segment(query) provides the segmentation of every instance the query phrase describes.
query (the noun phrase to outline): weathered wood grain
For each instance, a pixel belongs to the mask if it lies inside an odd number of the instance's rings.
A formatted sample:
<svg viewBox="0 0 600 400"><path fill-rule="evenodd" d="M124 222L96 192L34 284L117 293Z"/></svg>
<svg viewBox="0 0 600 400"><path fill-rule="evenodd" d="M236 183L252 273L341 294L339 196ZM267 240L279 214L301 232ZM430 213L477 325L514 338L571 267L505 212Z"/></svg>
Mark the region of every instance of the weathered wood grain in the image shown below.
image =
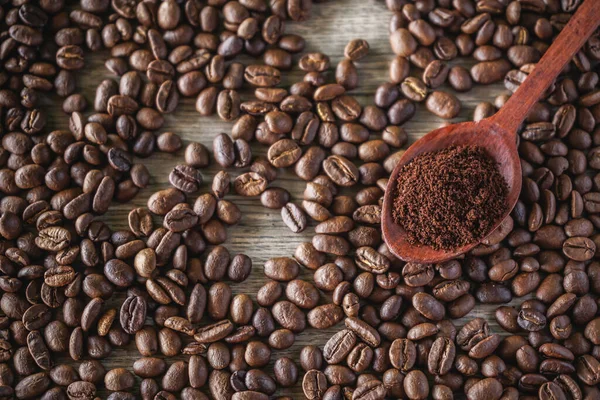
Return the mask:
<svg viewBox="0 0 600 400"><path fill-rule="evenodd" d="M287 32L301 34L307 39L307 51L321 51L331 56L333 68L343 56L344 47L349 40L356 38L366 38L371 46L371 54L357 65L361 80L360 88L352 93L364 104L370 104L375 88L388 79L388 63L393 58L388 39L388 25L390 14L382 0L342 0L314 4L312 17L306 24L287 23ZM231 195L227 199L234 201L242 210L243 218L239 224L229 229L226 245L232 254L245 253L253 259L253 273L245 283L232 285L234 293L246 293L255 298L256 290L267 281L262 272L264 262L271 257L292 255L297 245L304 241L311 241L314 224L301 234L294 234L282 223L279 211L264 209L257 198L247 198ZM194 99L185 99L174 114L166 116L167 123L162 131L172 131L180 134L186 144L192 141L201 142L211 149L212 138L219 132L230 132L231 124L220 121L217 117L201 117L195 112ZM133 207L145 205L148 198L154 191L168 187L168 174L172 167L183 161L183 150L176 154L155 153L150 159L141 160L150 170L152 177L151 185L143 191L129 204L113 204L104 218L114 230L127 228L127 214ZM108 52L101 52L86 56L87 67L78 77L78 83L91 104L93 100L95 87L104 77L114 78L102 67ZM501 84L485 87L476 87L470 93L458 94L464 108L453 122L469 120L475 105L482 101L492 101L496 95L504 92ZM425 111L423 105L418 105L418 111L415 117L404 126L408 131L411 142L431 130L446 122ZM297 359L297 355L302 346L309 344L323 345L337 327L324 331L317 331L310 329L297 336L296 344L289 350L273 352L272 361L285 355ZM126 349L115 349L110 357L102 362L107 369L119 367L132 368L132 364L140 356L132 343ZM284 187L290 191L294 201L300 201L305 184L291 172L282 171L274 185ZM51 111L50 128L66 128L67 121L58 101L47 105ZM494 306L479 306L467 317L485 316L490 322L494 331L499 331L493 317ZM205 182L203 190L209 190L211 179L219 169L212 167L202 171ZM277 393L302 399L300 384L295 387ZM107 305L118 308L124 297L124 293L117 293ZM298 71L287 74L286 82L294 82L304 75ZM254 154L266 154L264 146L253 144ZM473 60L455 60L453 64L471 65ZM107 391L100 391L100 396L105 399ZM309 273L303 272L306 279L312 279ZM456 326L461 326L464 321L456 321ZM66 356L62 361L69 362ZM189 200L196 200L193 195Z"/></svg>

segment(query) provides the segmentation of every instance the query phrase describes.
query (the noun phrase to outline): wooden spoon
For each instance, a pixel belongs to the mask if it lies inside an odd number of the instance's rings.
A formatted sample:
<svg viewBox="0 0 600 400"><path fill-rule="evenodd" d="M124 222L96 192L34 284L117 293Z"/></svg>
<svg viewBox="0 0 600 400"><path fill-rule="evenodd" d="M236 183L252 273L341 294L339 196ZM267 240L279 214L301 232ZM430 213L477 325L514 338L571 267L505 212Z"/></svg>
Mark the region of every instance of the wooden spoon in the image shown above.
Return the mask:
<svg viewBox="0 0 600 400"><path fill-rule="evenodd" d="M417 141L406 150L390 177L384 200L382 212L382 231L384 240L393 254L406 262L435 263L451 259L470 250L480 242L475 242L450 251L434 249L428 246L411 244L407 242L404 230L394 222L392 214L395 186L401 167L405 165L418 155L427 152L437 151L451 146L462 145L481 146L497 162L499 170L508 185L507 210L504 216L496 221L488 234L498 227L517 202L522 184L521 167L516 142L517 130L532 108L567 64L585 43L587 39L600 24L600 0L585 0L543 56L534 69L501 109L493 116L477 122L466 122L447 126L434 130Z"/></svg>

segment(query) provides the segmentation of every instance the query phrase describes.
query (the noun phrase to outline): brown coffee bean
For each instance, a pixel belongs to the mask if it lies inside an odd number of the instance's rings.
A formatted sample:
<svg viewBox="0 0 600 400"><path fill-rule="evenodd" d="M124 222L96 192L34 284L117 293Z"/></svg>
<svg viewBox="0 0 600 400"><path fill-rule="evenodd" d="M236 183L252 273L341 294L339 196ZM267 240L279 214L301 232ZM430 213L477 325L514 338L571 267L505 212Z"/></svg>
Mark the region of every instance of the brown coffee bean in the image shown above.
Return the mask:
<svg viewBox="0 0 600 400"><path fill-rule="evenodd" d="M257 173L253 172L248 172L238 176L234 181L234 188L237 193L243 196L257 196L261 194L265 190L268 183L265 178L261 175Z"/></svg>
<svg viewBox="0 0 600 400"><path fill-rule="evenodd" d="M343 319L344 315L343 309L337 305L331 303L318 306L311 310L307 315L307 320L310 326L317 329L326 329L331 327L337 324Z"/></svg>
<svg viewBox="0 0 600 400"><path fill-rule="evenodd" d="M69 384L66 390L68 396L74 398L93 398L96 394L96 385L92 382L80 381L76 381Z"/></svg>
<svg viewBox="0 0 600 400"><path fill-rule="evenodd" d="M121 308L120 319L121 325L126 332L132 335L142 328L146 315L147 304L143 297L137 296L131 296L126 299Z"/></svg>
<svg viewBox="0 0 600 400"><path fill-rule="evenodd" d="M300 332L304 330L306 325L306 320L303 312L294 304L288 301L279 301L273 305L272 310L273 317L281 326L294 332Z"/></svg>
<svg viewBox="0 0 600 400"><path fill-rule="evenodd" d="M38 236L35 240L36 245L40 248L45 250L52 251L56 252L62 250L68 246L71 240L71 236L68 230L64 228L60 227L49 227L39 232Z"/></svg>
<svg viewBox="0 0 600 400"><path fill-rule="evenodd" d="M355 165L344 157L338 156L329 156L323 163L323 168L328 176L337 184L341 186L352 186L358 182L358 171Z"/></svg>
<svg viewBox="0 0 600 400"><path fill-rule="evenodd" d="M267 157L272 165L277 168L282 168L291 166L299 159L302 154L302 150L293 140L287 139L281 139L275 143L269 148Z"/></svg>
<svg viewBox="0 0 600 400"><path fill-rule="evenodd" d="M107 372L105 376L104 381L106 388L113 391L121 391L131 389L134 385L135 381L133 375L127 370L123 368L116 368Z"/></svg>
<svg viewBox="0 0 600 400"><path fill-rule="evenodd" d="M498 399L501 397L503 389L501 383L497 379L493 378L486 378L477 382L469 388L467 392L469 397L475 399L481 399L485 398Z"/></svg>
<svg viewBox="0 0 600 400"><path fill-rule="evenodd" d="M491 61L485 61L474 65L471 69L471 75L474 81L478 83L485 84L489 84L503 79L506 74L510 69L510 65L504 58L499 60Z"/></svg>
<svg viewBox="0 0 600 400"><path fill-rule="evenodd" d="M327 388L327 383L325 375L320 370L312 369L307 371L303 379L302 386L304 395L307 399L314 400L321 399L323 395Z"/></svg>
<svg viewBox="0 0 600 400"><path fill-rule="evenodd" d="M428 397L429 393L429 385L426 377L424 373L419 370L411 370L405 377L403 383L404 391L410 399L424 399Z"/></svg>
<svg viewBox="0 0 600 400"><path fill-rule="evenodd" d="M449 372L454 362L455 350L454 342L448 338L440 337L434 341L434 342L429 353L428 362L428 371L434 375L443 375Z"/></svg>
<svg viewBox="0 0 600 400"><path fill-rule="evenodd" d="M51 358L51 354L40 332L38 331L31 331L27 336L27 347L36 364L43 370L49 370L53 367L53 362Z"/></svg>
<svg viewBox="0 0 600 400"><path fill-rule="evenodd" d="M169 176L169 180L172 185L178 189L186 193L192 193L198 190L202 182L202 177L198 170L190 166L181 164L176 166L171 172Z"/></svg>
<svg viewBox="0 0 600 400"><path fill-rule="evenodd" d="M414 53L417 47L417 42L411 34L407 29L402 28L393 32L390 36L390 43L392 47L392 51L398 56L407 57Z"/></svg>
<svg viewBox="0 0 600 400"><path fill-rule="evenodd" d="M252 85L259 87L270 87L275 86L279 83L281 78L280 71L275 68L269 66L263 65L248 65L244 72L244 79Z"/></svg>
<svg viewBox="0 0 600 400"><path fill-rule="evenodd" d="M374 347L378 346L380 342L380 336L376 330L365 322L354 317L350 317L345 319L345 324L347 328L353 332L365 342L370 345Z"/></svg>
<svg viewBox="0 0 600 400"><path fill-rule="evenodd" d="M407 371L412 368L416 360L416 348L414 344L411 340L405 339L395 339L389 349L389 358L391 363L394 367L399 369L403 371Z"/></svg>
<svg viewBox="0 0 600 400"><path fill-rule="evenodd" d="M303 231L307 226L307 221L305 213L296 205L292 203L287 203L281 210L281 215L284 222L294 233L298 233Z"/></svg>
<svg viewBox="0 0 600 400"><path fill-rule="evenodd" d="M590 259L594 254L596 250L596 245L591 239L583 237L571 237L566 240L563 244L563 253L568 257L573 260L578 261L586 261Z"/></svg>

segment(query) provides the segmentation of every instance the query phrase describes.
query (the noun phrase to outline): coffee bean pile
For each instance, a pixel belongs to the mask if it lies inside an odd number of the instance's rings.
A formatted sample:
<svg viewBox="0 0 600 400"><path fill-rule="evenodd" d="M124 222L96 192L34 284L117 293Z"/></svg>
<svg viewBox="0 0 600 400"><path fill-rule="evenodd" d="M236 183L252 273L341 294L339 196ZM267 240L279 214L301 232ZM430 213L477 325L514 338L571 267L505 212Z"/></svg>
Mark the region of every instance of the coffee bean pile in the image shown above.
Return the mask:
<svg viewBox="0 0 600 400"><path fill-rule="evenodd" d="M330 80L330 59L322 53L303 54L304 39L284 33L284 21L308 19L311 0L185 0L85 0L68 12L61 0L1 2L0 101L3 133L0 157L0 272L0 397L94 400L102 387L111 392L109 399L267 399L302 380L304 395L310 399L449 398L464 391L470 399L533 398L597 398L600 379L600 322L598 304L600 264L594 261L600 219L596 121L600 121L600 92L595 62L600 58L600 37L593 37L529 117L519 140L525 180L520 202L501 227L464 258L437 265L404 264L390 254L380 237L380 199L408 137L400 126L414 115L417 101L439 117L452 118L461 110L457 96L439 89L446 82L457 92L504 79L508 90L515 90L576 8L580 1L526 0L388 0L392 12L390 43L397 56L390 66L390 81L377 89L373 105L364 106L347 93L358 86L357 64L370 50L365 40L350 41ZM271 258L263 267L269 281L252 297L233 294L228 282L243 282L253 270L249 257L226 250L227 227L240 221L240 209L226 198L232 188L240 196L259 196L263 206L281 210L283 222L296 233L317 222L314 239L297 247L294 257ZM169 173L170 188L153 193L146 205L129 213L129 230L113 231L98 216L108 211L111 201L127 202L149 183L149 172L139 160L156 151L177 152L184 146L178 135L164 130L164 114L174 111L181 97L195 96L197 112L235 122L231 133L215 136L212 153L198 142L186 145L183 162ZM74 72L85 67L84 49L111 51L105 66L120 79L100 82L92 107L95 113L84 115L88 101L76 91ZM528 294L534 295L518 308L499 306L495 319L511 336L503 337L477 317L459 329L449 320L466 316L478 303L503 303ZM275 353L290 347L305 328L327 329L343 321L345 327L323 346L304 347L296 361ZM70 115L69 130L46 132L46 116L37 99L45 90L65 97L62 109ZM298 205L285 189L271 186L281 168L290 168L308 185ZM141 356L131 368L105 369L101 361L133 341ZM212 159L224 169L214 177L210 191L197 195L204 186L201 171ZM292 67L295 58L305 77L288 88L280 87L282 71ZM492 114L507 98L499 97L495 103L477 106L476 119ZM479 60L470 70L448 64L459 55ZM269 146L266 158L252 156L251 141ZM245 65L231 60L241 52L264 60ZM106 305L115 292L128 293L119 309ZM238 92L245 87L255 88L253 99L243 102ZM299 278L302 268L314 271L313 282ZM177 354L189 356L187 361L168 361ZM55 363L64 354L75 362ZM263 370L272 363L274 377Z"/></svg>
<svg viewBox="0 0 600 400"><path fill-rule="evenodd" d="M402 263L390 254L377 232L371 243L354 244L350 231L345 231L349 250L355 252L353 273L338 264L340 280L333 289L332 302L343 309L345 327L330 338L322 349L310 345L301 352L304 395L311 399L382 399L386 398L449 399L464 394L470 400L531 398L554 399L598 398L600 378L600 323L597 249L600 244L597 198L600 190L596 146L600 145L600 94L596 61L600 59L600 37L593 36L538 105L534 108L520 132L519 147L523 167L524 183L520 200L510 216L483 243L462 258L439 264ZM390 69L391 82L378 87L374 103L387 110L388 123L402 124L395 113L400 108L408 119L415 111L414 102L424 101L427 108L440 116L453 116L460 106L453 96L431 91L446 81L457 91L469 90L474 82L484 84L503 80L508 91L516 90L580 2L538 1L455 1L386 1L393 13L390 41L396 55ZM484 319L476 317L462 327L455 327L451 320L467 316L477 304L498 304L494 317L505 332L494 332ZM479 104L474 115L476 120L491 116L505 103L509 96L499 96L494 103ZM447 63L459 55L472 55L478 62L469 71L460 66L448 67ZM517 307L501 306L515 297L530 296ZM317 268L314 280L318 283L329 264ZM413 65L424 70L421 80L410 73ZM381 198L370 201L377 209ZM432 72L440 81L431 82ZM337 254L321 247L320 252ZM344 242L336 231L336 240ZM365 254L373 255L365 262Z"/></svg>

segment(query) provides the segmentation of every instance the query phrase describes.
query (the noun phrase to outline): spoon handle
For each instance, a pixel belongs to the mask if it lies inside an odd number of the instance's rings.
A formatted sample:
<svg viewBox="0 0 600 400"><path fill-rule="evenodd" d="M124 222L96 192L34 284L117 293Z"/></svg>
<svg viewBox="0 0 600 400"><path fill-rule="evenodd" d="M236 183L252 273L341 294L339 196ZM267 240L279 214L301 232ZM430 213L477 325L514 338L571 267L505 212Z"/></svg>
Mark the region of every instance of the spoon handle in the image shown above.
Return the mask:
<svg viewBox="0 0 600 400"><path fill-rule="evenodd" d="M536 103L571 59L580 49L600 24L600 0L585 0L579 7L575 13L543 56L534 69L501 109L491 118L495 123L503 127L506 133L514 136L522 122L527 116L530 110Z"/></svg>

